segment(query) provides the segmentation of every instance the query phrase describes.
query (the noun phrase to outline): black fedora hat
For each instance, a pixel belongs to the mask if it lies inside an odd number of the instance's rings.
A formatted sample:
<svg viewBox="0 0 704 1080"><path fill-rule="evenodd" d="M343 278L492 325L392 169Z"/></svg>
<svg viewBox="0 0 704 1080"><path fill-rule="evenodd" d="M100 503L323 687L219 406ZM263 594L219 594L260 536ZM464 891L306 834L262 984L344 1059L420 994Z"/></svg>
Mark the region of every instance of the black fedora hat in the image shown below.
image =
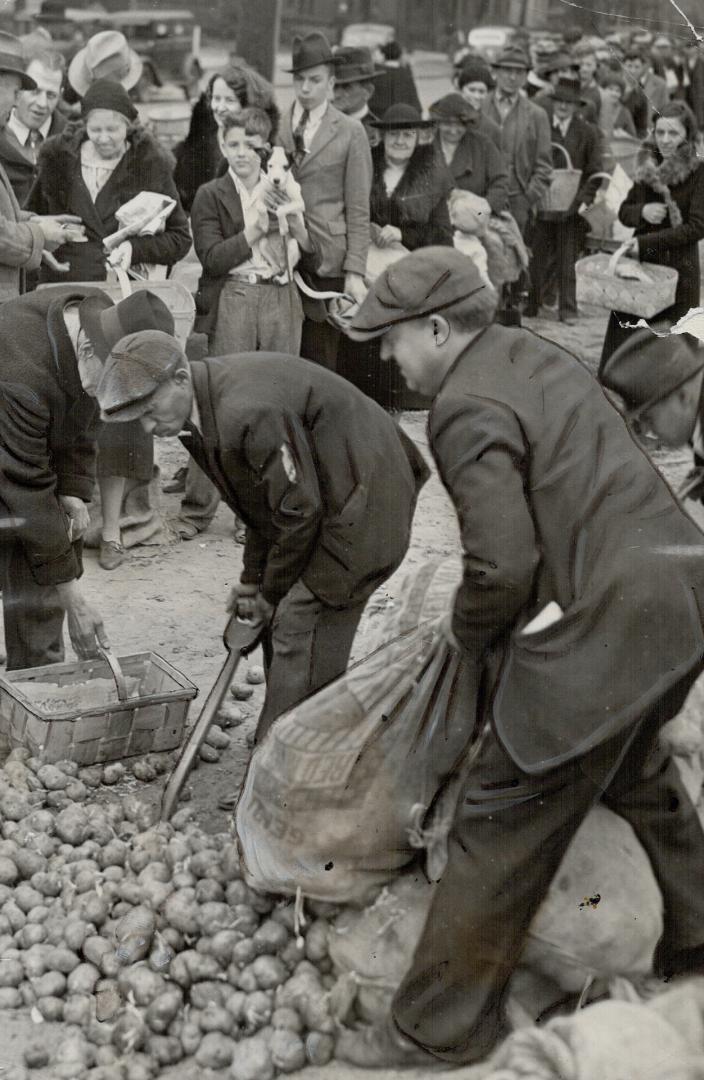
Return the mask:
<svg viewBox="0 0 704 1080"><path fill-rule="evenodd" d="M345 46L339 46L334 50L335 70L335 80L337 85L344 85L359 82L365 82L376 78L382 73L375 68L371 50L365 47Z"/></svg>
<svg viewBox="0 0 704 1080"><path fill-rule="evenodd" d="M148 329L162 331L173 336L174 328L174 318L166 305L155 293L141 288L115 305L105 292L97 290L81 301L78 308L80 323L100 359L105 360L116 343L125 335Z"/></svg>
<svg viewBox="0 0 704 1080"><path fill-rule="evenodd" d="M25 90L37 90L37 85L35 80L25 73L25 61L21 41L16 36L0 30L0 73L10 73L19 76L21 83L21 88Z"/></svg>
<svg viewBox="0 0 704 1080"><path fill-rule="evenodd" d="M434 120L424 120L420 112L414 106L404 103L398 103L389 107L381 118L371 122L371 126L380 130L391 130L422 129L434 126Z"/></svg>
<svg viewBox="0 0 704 1080"><path fill-rule="evenodd" d="M580 77L576 76L568 77L563 76L559 78L553 90L552 97L553 101L560 101L579 105L582 101Z"/></svg>
<svg viewBox="0 0 704 1080"><path fill-rule="evenodd" d="M304 36L295 36L292 45L292 66L287 73L295 73L324 64L335 64L335 58L329 42L325 35L318 31L314 31Z"/></svg>

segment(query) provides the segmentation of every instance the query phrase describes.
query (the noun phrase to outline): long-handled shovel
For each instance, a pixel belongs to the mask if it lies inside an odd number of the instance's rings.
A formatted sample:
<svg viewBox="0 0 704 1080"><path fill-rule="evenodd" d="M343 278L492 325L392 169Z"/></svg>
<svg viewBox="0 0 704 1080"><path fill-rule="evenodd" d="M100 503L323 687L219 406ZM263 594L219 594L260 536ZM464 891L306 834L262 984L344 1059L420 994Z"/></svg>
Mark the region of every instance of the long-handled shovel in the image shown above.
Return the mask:
<svg viewBox="0 0 704 1080"><path fill-rule="evenodd" d="M166 822L170 819L194 760L218 712L224 697L231 683L241 658L253 650L259 641L263 628L263 624L243 621L233 614L226 625L223 637L227 658L204 704L199 717L184 744L176 765L169 778L162 795L160 820Z"/></svg>

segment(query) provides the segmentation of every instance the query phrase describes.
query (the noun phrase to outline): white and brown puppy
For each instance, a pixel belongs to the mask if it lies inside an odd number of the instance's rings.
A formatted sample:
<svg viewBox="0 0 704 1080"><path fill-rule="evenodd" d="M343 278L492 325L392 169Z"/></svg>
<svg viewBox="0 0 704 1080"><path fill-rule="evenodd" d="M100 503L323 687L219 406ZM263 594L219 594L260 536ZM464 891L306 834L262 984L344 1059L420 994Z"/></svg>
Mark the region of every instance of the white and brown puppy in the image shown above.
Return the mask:
<svg viewBox="0 0 704 1080"><path fill-rule="evenodd" d="M291 161L286 151L281 146L275 146L262 153L262 170L260 180L255 190L271 217L275 216L277 224L262 241L262 252L268 264L277 271L273 280L283 284L300 260L300 250L298 242L290 236L288 216L296 213L304 215L305 209L300 186L291 173Z"/></svg>

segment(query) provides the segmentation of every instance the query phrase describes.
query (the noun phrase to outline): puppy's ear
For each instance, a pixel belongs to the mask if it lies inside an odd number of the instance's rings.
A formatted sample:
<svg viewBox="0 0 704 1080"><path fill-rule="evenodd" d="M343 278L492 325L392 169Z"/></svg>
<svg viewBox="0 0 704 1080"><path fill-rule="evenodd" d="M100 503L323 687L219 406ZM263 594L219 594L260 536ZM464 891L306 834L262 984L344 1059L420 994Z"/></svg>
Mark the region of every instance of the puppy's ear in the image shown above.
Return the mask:
<svg viewBox="0 0 704 1080"><path fill-rule="evenodd" d="M256 152L260 158L261 166L264 170L267 167L272 155L272 147L267 143L264 147L255 147Z"/></svg>
<svg viewBox="0 0 704 1080"><path fill-rule="evenodd" d="M286 150L284 151L287 163L289 169L291 169L295 161L295 154L290 151Z"/></svg>

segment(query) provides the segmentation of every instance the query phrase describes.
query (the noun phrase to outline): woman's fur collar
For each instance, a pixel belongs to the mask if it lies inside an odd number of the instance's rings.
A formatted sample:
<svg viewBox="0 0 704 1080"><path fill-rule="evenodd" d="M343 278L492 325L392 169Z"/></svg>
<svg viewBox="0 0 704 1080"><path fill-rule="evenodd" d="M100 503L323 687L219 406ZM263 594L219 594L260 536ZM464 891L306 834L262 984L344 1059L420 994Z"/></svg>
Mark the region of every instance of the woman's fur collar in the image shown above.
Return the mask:
<svg viewBox="0 0 704 1080"><path fill-rule="evenodd" d="M87 137L84 122L77 121L69 123L62 133L48 139L42 146L40 153L39 166L42 185L46 192L65 192L70 189L76 170L80 163L80 147ZM130 132L128 139L129 151L136 151L133 156L134 168L144 180L145 190L149 190L149 178L159 173L170 174L171 168L167 153L152 134L145 129L137 127Z"/></svg>
<svg viewBox="0 0 704 1080"><path fill-rule="evenodd" d="M644 142L638 155L635 180L646 184L658 190L657 184L669 187L678 185L686 181L697 169L701 163L692 144L688 142L683 143L669 159L663 159L654 142Z"/></svg>

